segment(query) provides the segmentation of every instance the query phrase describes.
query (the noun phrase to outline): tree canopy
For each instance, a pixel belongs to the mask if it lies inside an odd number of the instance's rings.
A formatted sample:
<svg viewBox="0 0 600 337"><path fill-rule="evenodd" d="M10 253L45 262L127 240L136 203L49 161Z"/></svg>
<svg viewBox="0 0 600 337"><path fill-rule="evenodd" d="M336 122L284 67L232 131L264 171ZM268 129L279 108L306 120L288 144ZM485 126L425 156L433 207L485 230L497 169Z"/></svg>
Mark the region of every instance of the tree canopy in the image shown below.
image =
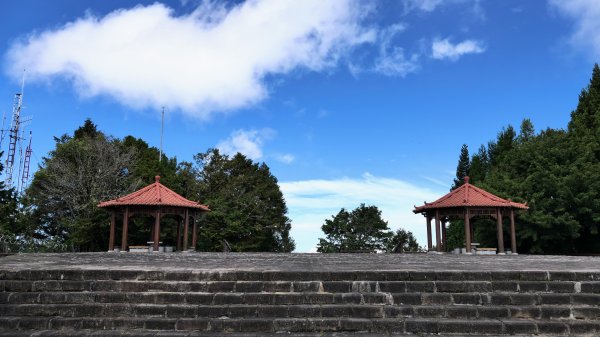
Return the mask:
<svg viewBox="0 0 600 337"><path fill-rule="evenodd" d="M317 251L325 253L340 252L381 251L386 249L389 240L393 235L388 226L388 223L381 218L381 211L375 206L366 206L362 204L358 207L350 212L342 208L339 213L330 219L326 219L321 228L327 238L320 238Z"/></svg>
<svg viewBox="0 0 600 337"><path fill-rule="evenodd" d="M502 129L495 140L488 143L487 148L483 146L471 159L470 175L473 183L501 197L528 203L530 209L517 215L517 243L521 252L551 254L600 253L600 68L595 64L589 85L581 91L577 107L571 114L571 119L566 130L547 129L537 133L530 119L522 120L518 136L511 125ZM484 219L474 221L475 238L483 245L495 245L495 225ZM449 240L454 233L460 237L460 230L453 231L449 227ZM463 161L462 152L458 164Z"/></svg>

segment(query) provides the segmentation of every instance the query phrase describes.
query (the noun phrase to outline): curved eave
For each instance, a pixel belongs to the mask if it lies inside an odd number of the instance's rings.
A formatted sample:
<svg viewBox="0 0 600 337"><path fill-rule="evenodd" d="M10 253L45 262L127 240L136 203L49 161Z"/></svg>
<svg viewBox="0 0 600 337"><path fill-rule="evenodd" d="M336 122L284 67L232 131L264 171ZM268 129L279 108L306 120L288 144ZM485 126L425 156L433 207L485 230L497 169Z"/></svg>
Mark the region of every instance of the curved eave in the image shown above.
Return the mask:
<svg viewBox="0 0 600 337"><path fill-rule="evenodd" d="M131 206L148 207L174 207L194 209L198 209L204 211L209 212L211 211L207 206L199 204L193 205L195 204L187 205L176 204L160 203L153 204L151 203L121 203L110 200L112 201L103 202L97 205L100 208L123 207Z"/></svg>
<svg viewBox="0 0 600 337"><path fill-rule="evenodd" d="M530 208L525 204L511 202L507 204L493 205L475 205L471 204L465 205L444 205L440 206L432 204L425 205L414 208L413 213L417 214L422 213L429 210L441 209L458 208L463 208L467 207L472 208L510 208L526 210Z"/></svg>

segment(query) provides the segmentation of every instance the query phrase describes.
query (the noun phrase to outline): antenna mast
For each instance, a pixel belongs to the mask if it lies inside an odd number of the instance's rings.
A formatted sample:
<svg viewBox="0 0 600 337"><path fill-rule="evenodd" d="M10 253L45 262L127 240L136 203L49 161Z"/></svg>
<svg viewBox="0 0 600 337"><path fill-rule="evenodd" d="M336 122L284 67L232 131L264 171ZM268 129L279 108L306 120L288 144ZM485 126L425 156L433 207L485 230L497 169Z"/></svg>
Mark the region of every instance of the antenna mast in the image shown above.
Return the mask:
<svg viewBox="0 0 600 337"><path fill-rule="evenodd" d="M23 190L29 180L29 171L32 152L31 144L32 142L32 133L30 130L29 141L29 142L25 152L25 154L23 166L23 171L21 179L20 193Z"/></svg>
<svg viewBox="0 0 600 337"><path fill-rule="evenodd" d="M163 105L162 109L161 120L161 125L160 144L160 149L159 158L159 162L161 162L162 158L163 142L163 138L164 120L164 114L165 108Z"/></svg>

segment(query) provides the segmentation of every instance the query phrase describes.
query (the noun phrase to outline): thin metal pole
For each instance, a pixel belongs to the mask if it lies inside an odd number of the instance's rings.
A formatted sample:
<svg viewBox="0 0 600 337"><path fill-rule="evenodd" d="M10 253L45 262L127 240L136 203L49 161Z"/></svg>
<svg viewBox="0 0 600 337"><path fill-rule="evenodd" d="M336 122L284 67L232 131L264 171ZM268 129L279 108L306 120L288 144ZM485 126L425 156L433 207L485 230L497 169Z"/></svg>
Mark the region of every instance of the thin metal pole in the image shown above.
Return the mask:
<svg viewBox="0 0 600 337"><path fill-rule="evenodd" d="M160 150L159 157L159 161L160 163L162 158L163 142L163 138L164 120L164 112L165 108L163 107L162 106L161 122L161 126L160 145Z"/></svg>

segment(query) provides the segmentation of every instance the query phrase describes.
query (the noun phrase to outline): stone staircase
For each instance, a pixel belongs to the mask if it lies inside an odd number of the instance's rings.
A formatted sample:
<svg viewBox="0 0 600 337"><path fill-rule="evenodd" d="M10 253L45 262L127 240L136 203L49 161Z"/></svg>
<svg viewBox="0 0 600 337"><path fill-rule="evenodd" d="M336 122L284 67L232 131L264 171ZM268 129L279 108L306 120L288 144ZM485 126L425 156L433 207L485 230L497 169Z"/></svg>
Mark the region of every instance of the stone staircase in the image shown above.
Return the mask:
<svg viewBox="0 0 600 337"><path fill-rule="evenodd" d="M330 272L260 271L196 271L96 270L75 269L3 271L0 265L0 336L282 336L291 334L297 336L445 335L453 336L548 335L600 336L600 282L598 273L583 272L505 271L334 271Z"/></svg>

